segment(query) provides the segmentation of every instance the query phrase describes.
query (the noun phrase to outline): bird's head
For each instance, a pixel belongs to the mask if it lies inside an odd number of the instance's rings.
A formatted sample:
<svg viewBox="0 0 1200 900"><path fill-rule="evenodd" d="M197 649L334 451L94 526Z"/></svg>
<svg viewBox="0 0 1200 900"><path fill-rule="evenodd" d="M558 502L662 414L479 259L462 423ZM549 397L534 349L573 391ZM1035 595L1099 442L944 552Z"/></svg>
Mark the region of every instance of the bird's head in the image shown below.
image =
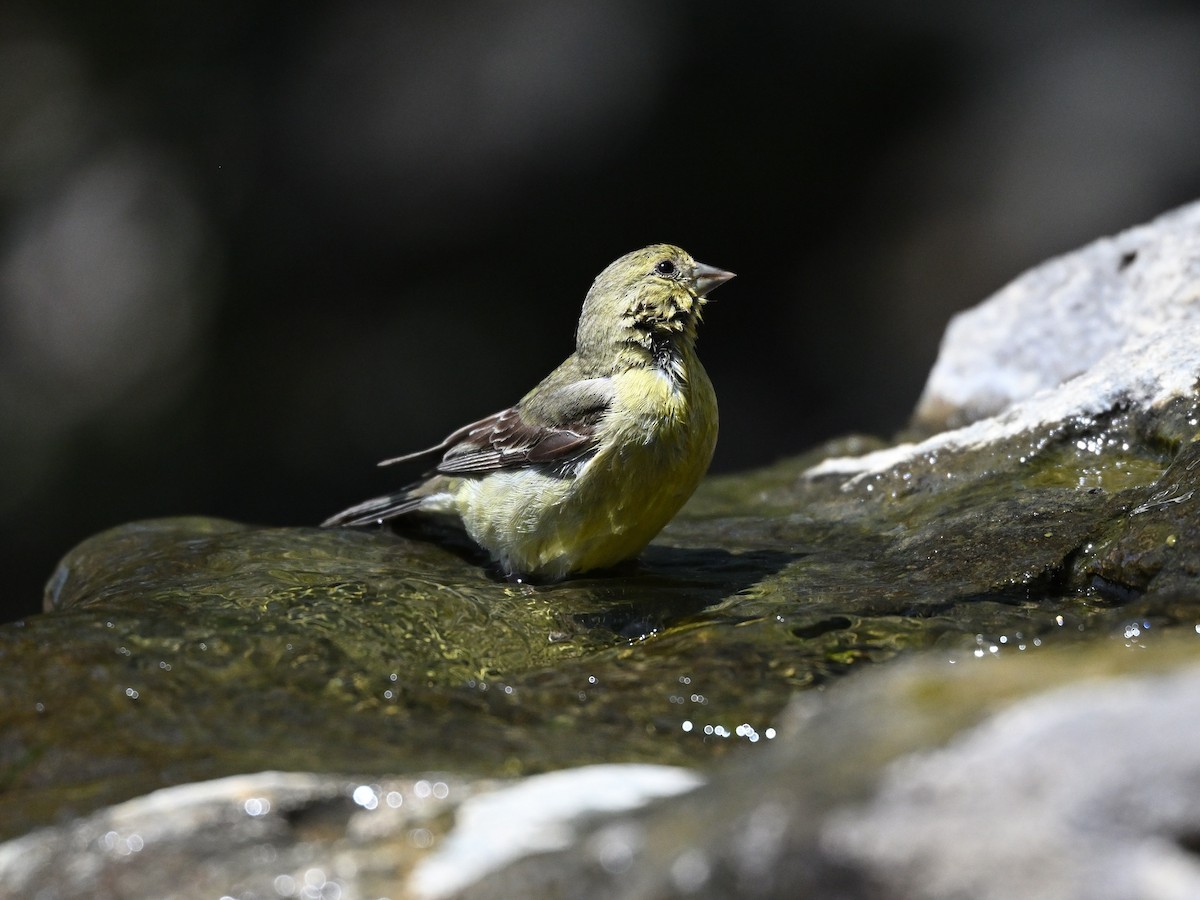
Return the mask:
<svg viewBox="0 0 1200 900"><path fill-rule="evenodd" d="M611 264L596 278L585 300L577 331L577 351L582 355L611 355L615 349L632 344L656 353L667 344L677 351L692 346L708 293L735 275L698 262L678 246L654 244L623 256Z"/></svg>

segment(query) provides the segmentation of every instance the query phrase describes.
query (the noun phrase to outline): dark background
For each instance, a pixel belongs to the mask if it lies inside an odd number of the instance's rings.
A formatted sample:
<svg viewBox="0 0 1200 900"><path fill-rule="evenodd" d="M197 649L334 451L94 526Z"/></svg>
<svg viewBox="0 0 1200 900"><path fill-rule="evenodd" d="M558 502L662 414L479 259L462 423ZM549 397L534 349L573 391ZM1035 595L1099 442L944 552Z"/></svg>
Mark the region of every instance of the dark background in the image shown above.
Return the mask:
<svg viewBox="0 0 1200 900"><path fill-rule="evenodd" d="M793 3L644 2L216 3L6 4L0 12L0 539L7 572L0 615L8 619L39 609L41 585L59 556L87 534L131 519L195 513L269 524L307 524L395 483L375 460L433 442L456 426L510 404L569 352L578 309L592 278L614 257L651 241L671 241L740 277L713 296L700 344L722 406L717 472L759 466L849 430L888 434L906 423L947 320L1034 263L1200 196L1200 14L1190 0Z"/></svg>

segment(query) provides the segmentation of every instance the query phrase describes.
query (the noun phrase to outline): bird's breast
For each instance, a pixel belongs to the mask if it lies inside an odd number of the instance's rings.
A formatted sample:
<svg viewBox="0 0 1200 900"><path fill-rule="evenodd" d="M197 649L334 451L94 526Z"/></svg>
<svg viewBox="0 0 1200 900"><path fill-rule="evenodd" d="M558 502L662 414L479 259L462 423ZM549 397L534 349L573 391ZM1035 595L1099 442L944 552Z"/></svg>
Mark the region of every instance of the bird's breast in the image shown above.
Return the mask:
<svg viewBox="0 0 1200 900"><path fill-rule="evenodd" d="M677 371L666 371L656 366L633 369L613 378L614 401L604 420L601 445L617 451L619 469L621 462L636 469L646 468L649 477L657 468L663 478L691 480L695 467L700 469L695 480L706 470L716 440L717 426L717 404L710 380L695 357L681 359Z"/></svg>

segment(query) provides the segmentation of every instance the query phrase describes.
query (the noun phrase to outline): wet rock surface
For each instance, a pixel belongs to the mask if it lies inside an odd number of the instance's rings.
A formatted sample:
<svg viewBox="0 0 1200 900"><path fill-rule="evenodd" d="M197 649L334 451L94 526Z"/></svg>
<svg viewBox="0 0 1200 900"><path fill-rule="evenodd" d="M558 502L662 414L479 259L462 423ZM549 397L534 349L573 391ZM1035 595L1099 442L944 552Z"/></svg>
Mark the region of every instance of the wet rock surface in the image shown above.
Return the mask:
<svg viewBox="0 0 1200 900"><path fill-rule="evenodd" d="M1200 305L1200 291L1181 288L1200 268L1195 208L1166 217L1170 238L1139 237L1138 260L1159 260L1137 290L1170 289L1170 303L1147 303L1138 330L1147 353L1118 366L1109 347L1057 386L1042 386L991 417L905 445L851 438L756 472L710 480L635 567L601 577L533 587L496 580L462 538L440 533L262 528L198 517L135 523L95 536L68 554L47 585L47 614L0 628L0 838L0 876L65 890L59 854L73 847L117 880L165 872L157 892L188 892L174 878L182 867L150 862L187 839L151 840L145 826L109 826L153 791L271 770L310 780L298 794L276 784L271 816L251 814L236 790L217 802L241 825L260 829L261 860L217 841L203 857L251 896L302 896L305 862L288 847L307 842L315 854L349 851L370 881L313 864L345 896L519 896L791 896L796 883L854 896L957 896L980 885L920 877L954 833L915 832L912 846L887 841L872 823L941 815L889 765L956 739L967 760L984 760L987 740L967 732L1005 704L1100 671L1115 689L1169 703L1158 723L1185 691L1200 620L1200 416L1193 384L1200 369L1200 336L1180 308ZM561 857L541 848L474 883L431 888L411 873L452 839L457 800L517 778L601 764L650 764L699 773L707 785L632 816L579 802L589 817L558 829ZM354 844L363 784L382 797L420 782L447 786L437 828L403 819ZM1195 740L1180 731L1180 740L1155 743L1154 769L1181 784L1192 776ZM312 797L334 798L330 830L301 841L284 809L307 808ZM1029 746L1080 747L1050 725L1024 731ZM1154 829L1187 831L1190 821L1141 818L1128 847ZM1118 707L1089 695L1099 728L1119 721ZM936 782L936 764L914 763L913 784ZM949 785L946 802L963 823L967 804ZM1062 322L1089 329L1076 304ZM915 670L892 658L924 650ZM611 790L580 781L580 797ZM1126 684L1132 659L1145 672ZM1089 247L1072 264L1092 265Z"/></svg>

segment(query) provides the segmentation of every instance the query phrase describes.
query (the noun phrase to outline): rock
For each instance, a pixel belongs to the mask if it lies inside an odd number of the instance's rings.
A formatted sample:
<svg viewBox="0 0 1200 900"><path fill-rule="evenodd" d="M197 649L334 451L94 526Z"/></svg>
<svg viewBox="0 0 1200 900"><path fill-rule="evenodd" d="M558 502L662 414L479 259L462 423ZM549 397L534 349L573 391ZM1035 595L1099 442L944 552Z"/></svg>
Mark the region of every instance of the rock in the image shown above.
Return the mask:
<svg viewBox="0 0 1200 900"><path fill-rule="evenodd" d="M871 454L825 460L812 474L864 477L948 452L993 447L1025 437L1033 450L1044 435L1058 428L1076 428L1085 433L1106 417L1125 412L1149 412L1177 398L1193 403L1200 364L1200 202L1035 267L979 305L953 318L912 420L916 431L935 434L917 443L905 443Z"/></svg>
<svg viewBox="0 0 1200 900"><path fill-rule="evenodd" d="M760 751L728 761L701 777L687 769L631 765L591 766L511 781L432 774L407 778L266 772L171 788L0 844L0 882L15 895L114 897L407 897L430 900L526 897L792 898L798 895L861 898L1039 897L1098 900L1193 896L1200 888L1200 861L1194 856L1200 809L1193 801L1200 784L1200 668L1195 663L1197 638L1147 630L1121 640L1048 650L1011 648L955 661L929 656L875 669L794 701L779 736Z"/></svg>
<svg viewBox="0 0 1200 900"><path fill-rule="evenodd" d="M888 766L869 800L860 807L829 817L822 844L839 863L863 870L873 883L886 884L890 896L1002 898L1155 898L1200 896L1200 861L1194 839L1200 829L1200 695L1200 667L1190 665L1173 672L1129 676L1112 681L1076 683L1019 704L956 737L946 747L903 758Z"/></svg>
<svg viewBox="0 0 1200 900"><path fill-rule="evenodd" d="M977 306L953 317L913 418L927 432L955 428L1002 413L1015 405L1039 398L1010 420L1028 427L1106 411L1119 402L1144 408L1193 391L1196 379L1195 359L1200 348L1200 203L1193 203L1110 238L1105 238L1032 269Z"/></svg>
<svg viewBox="0 0 1200 900"><path fill-rule="evenodd" d="M0 845L0 882L10 896L123 898L175 896L302 897L450 896L516 859L570 845L576 822L586 816L632 810L654 799L692 790L702 779L691 770L661 766L615 765L562 770L517 782L467 782L448 775L379 780L303 773L263 772L168 788L96 812L60 827L43 829Z"/></svg>
<svg viewBox="0 0 1200 900"><path fill-rule="evenodd" d="M1200 862L1194 852L1200 809L1193 801L1200 786L1199 668L1194 634L1186 639L1140 635L1135 641L1057 651L1025 651L948 666L932 657L864 672L827 692L798 699L787 731L758 757L725 765L702 788L634 815L610 816L595 822L568 849L490 874L457 896L465 900L526 896L564 897L757 898L788 900L797 896L942 900L961 897L1125 900L1195 896L1200 888ZM600 849L625 846L620 867L605 866ZM1044 684L1067 685L1047 693Z"/></svg>

